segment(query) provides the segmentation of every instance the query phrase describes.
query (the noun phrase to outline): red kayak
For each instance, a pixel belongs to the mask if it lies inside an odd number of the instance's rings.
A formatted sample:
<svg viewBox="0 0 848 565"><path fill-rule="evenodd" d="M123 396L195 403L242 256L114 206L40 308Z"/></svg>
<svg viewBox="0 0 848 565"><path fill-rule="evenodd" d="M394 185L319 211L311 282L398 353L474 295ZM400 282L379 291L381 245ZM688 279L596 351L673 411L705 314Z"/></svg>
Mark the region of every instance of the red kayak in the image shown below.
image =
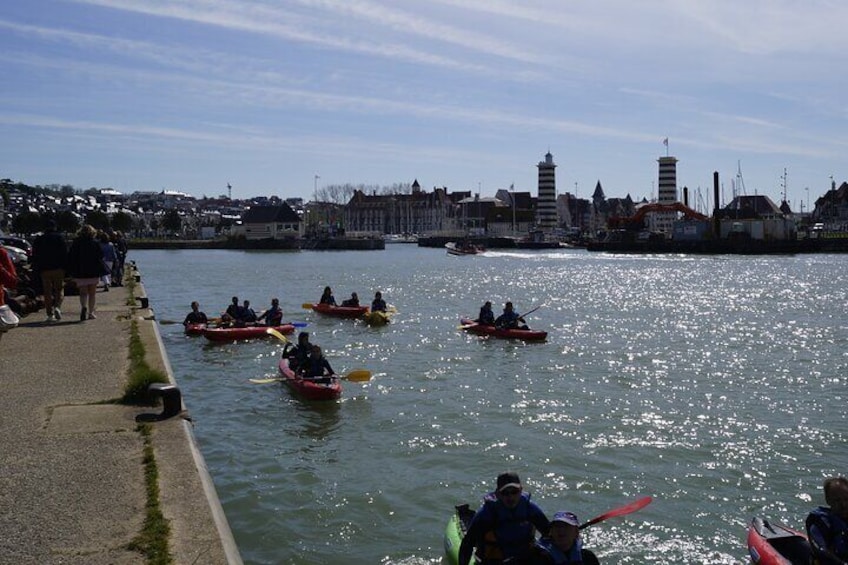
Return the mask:
<svg viewBox="0 0 848 565"><path fill-rule="evenodd" d="M207 327L207 324L203 323L191 323L184 326L184 331L185 335L194 336L199 336L203 334Z"/></svg>
<svg viewBox="0 0 848 565"><path fill-rule="evenodd" d="M277 326L266 326L262 325L239 327L215 328L207 328L203 331L203 335L211 341L220 342L225 342L258 338L266 338L271 336L267 332L268 328L270 327L283 334L290 334L294 332L295 326L291 324L286 324Z"/></svg>
<svg viewBox="0 0 848 565"><path fill-rule="evenodd" d="M765 565L809 565L811 557L811 551L809 542L803 533L755 516L748 529L747 542L751 563Z"/></svg>
<svg viewBox="0 0 848 565"><path fill-rule="evenodd" d="M335 375L323 377L307 378L302 377L290 369L287 359L281 359L278 366L284 384L289 387L292 392L307 400L335 400L340 398L342 392L341 379Z"/></svg>
<svg viewBox="0 0 848 565"><path fill-rule="evenodd" d="M462 329L474 334L506 339L517 339L527 341L544 341L547 336L547 332L538 330L522 329L515 328L511 329L499 328L493 325L479 324L469 319L461 318Z"/></svg>
<svg viewBox="0 0 848 565"><path fill-rule="evenodd" d="M319 313L331 316L347 318L356 318L361 316L369 310L368 306L340 306L320 303L318 304L313 304L312 309Z"/></svg>

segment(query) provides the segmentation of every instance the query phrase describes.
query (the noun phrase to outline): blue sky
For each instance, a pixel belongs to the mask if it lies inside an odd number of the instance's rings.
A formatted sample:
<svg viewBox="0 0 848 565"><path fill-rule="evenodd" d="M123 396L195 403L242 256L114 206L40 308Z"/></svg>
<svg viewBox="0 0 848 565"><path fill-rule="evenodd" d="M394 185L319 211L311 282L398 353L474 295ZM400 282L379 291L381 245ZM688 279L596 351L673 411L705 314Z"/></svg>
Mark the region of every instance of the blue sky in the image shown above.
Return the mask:
<svg viewBox="0 0 848 565"><path fill-rule="evenodd" d="M79 188L112 187L120 191L173 189L200 196L225 194L229 182L235 197L266 195L311 197L315 184L389 185L417 179L426 190L439 186L491 195L501 188L536 191L537 164L549 150L557 164L557 191L588 197L599 179L608 197L650 198L657 190L657 158L668 152L678 158L678 184L711 203L713 170L720 172L725 201L731 197L740 162L746 194L765 194L780 202L784 176L789 202L796 210L846 178L845 157L848 147L848 39L843 28L848 18L848 3L837 0L676 0L672 1L470 0L105 0L56 1L30 0L0 4L0 177L32 184L71 184Z"/></svg>

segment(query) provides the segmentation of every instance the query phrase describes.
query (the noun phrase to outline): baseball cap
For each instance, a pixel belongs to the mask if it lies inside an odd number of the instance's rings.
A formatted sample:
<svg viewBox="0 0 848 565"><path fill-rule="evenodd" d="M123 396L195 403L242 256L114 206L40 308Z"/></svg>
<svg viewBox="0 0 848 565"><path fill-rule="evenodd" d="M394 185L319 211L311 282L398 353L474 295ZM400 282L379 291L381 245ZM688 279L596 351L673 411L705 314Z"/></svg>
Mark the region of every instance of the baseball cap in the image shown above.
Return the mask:
<svg viewBox="0 0 848 565"><path fill-rule="evenodd" d="M500 474L497 478L497 491L500 492L506 488L512 487L521 489L521 483L519 478L517 474L513 472L507 472Z"/></svg>
<svg viewBox="0 0 848 565"><path fill-rule="evenodd" d="M560 522L575 526L579 526L579 521L577 517L574 513L567 511L562 511L555 513L550 523Z"/></svg>

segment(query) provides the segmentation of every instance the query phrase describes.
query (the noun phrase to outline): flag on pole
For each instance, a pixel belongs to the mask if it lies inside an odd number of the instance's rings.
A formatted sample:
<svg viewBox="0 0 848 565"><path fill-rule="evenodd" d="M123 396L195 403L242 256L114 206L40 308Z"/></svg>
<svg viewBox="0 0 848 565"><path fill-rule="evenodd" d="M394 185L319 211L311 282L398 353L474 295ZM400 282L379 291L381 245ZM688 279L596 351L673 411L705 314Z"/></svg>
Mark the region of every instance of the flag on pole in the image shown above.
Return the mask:
<svg viewBox="0 0 848 565"><path fill-rule="evenodd" d="M666 138L668 137L664 138L663 143L665 147L668 147L668 138Z"/></svg>

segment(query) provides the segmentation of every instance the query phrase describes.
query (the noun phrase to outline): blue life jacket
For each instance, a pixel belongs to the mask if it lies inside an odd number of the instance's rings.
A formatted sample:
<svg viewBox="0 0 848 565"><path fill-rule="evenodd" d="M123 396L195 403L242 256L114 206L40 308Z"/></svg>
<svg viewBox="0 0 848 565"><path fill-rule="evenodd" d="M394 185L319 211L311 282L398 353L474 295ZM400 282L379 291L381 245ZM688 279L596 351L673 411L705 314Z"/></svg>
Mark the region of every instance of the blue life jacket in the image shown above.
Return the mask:
<svg viewBox="0 0 848 565"><path fill-rule="evenodd" d="M498 500L495 493L491 493L485 496L482 510L489 520L489 529L483 537L482 545L478 547L478 555L483 562L503 560L518 557L527 557L535 539L535 528L530 521L530 496L526 493L522 493L518 505L513 509L509 509Z"/></svg>
<svg viewBox="0 0 848 565"><path fill-rule="evenodd" d="M829 507L820 506L810 513L806 520L806 529L815 555L819 555L819 550L826 550L843 560L848 560L848 524L840 517L832 512ZM826 558L821 563L829 563Z"/></svg>
<svg viewBox="0 0 848 565"><path fill-rule="evenodd" d="M551 538L543 538L539 540L538 545L551 556L554 565L581 565L584 563L582 555L582 540L578 537L568 552L564 552L553 544Z"/></svg>

